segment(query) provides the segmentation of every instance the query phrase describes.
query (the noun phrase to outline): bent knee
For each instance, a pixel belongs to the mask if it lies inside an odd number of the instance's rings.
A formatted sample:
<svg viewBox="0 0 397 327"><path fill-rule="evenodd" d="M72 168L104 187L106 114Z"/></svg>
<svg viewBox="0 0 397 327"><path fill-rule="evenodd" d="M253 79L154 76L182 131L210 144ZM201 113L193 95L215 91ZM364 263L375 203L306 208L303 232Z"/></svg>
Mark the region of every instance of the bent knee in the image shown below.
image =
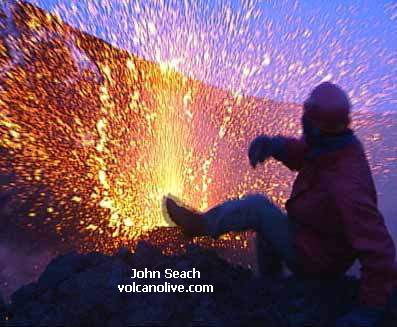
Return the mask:
<svg viewBox="0 0 397 327"><path fill-rule="evenodd" d="M252 206L272 207L274 206L274 205L270 199L264 195L262 194L257 193L255 194L250 194L245 197L244 200L247 205Z"/></svg>
<svg viewBox="0 0 397 327"><path fill-rule="evenodd" d="M262 218L266 218L266 220L279 219L282 215L284 218L284 215L279 207L275 204L267 197L261 194L253 194L246 197L245 202L246 207L249 211Z"/></svg>

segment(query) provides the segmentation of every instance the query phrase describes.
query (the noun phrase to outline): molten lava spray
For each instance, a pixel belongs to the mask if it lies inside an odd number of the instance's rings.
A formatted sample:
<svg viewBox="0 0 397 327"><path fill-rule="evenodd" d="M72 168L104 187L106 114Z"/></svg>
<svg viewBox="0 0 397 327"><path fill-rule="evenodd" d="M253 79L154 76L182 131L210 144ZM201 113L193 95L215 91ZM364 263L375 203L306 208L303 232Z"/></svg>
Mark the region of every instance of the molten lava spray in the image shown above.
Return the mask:
<svg viewBox="0 0 397 327"><path fill-rule="evenodd" d="M17 223L38 231L55 230L60 239L71 243L81 250L98 250L108 252L122 245L129 245L161 226L172 225L162 208L162 197L172 194L191 207L204 210L228 198L240 197L249 192L264 192L281 206L287 198L293 174L274 161L267 162L263 169L255 171L249 168L246 152L249 143L258 133L299 135L300 106L295 95L311 88L320 81L332 78L342 81L351 73L349 59L354 51L360 63L366 52L344 47L343 40L333 45L340 51L337 63L335 52L325 61L322 47L313 48L312 31L300 29L286 34L287 39L277 45L276 31L269 18L261 21L266 11L253 1L244 2L237 12L227 2L219 8L210 8L202 2L124 2L112 5L105 1L88 1L89 15L102 24L104 33L120 46L130 50L137 46L144 59L133 53L113 46L82 31L94 28L82 17L77 19L79 29L66 25L60 17L23 2L7 1L3 7L5 32L0 38L0 146L3 150L0 166L3 175L14 174L10 182L0 186L4 190L17 190L17 195L10 205ZM355 113L356 125L372 154L384 138L389 144L385 153L371 161L376 173L389 179L397 173L391 167L396 163L396 110L377 114L367 110ZM350 92L355 103L371 105L377 99L368 92L368 85L357 85ZM383 101L395 97L395 75L391 74L384 77ZM82 14L80 2L72 2L71 9L58 5L58 13ZM300 51L313 51L315 59L307 66L299 56ZM280 101L273 101L251 96L260 93L267 95L270 89ZM363 63L354 68L357 77L369 70ZM233 236L242 248L248 245L239 235ZM208 11L207 20L197 18L201 10ZM273 62L279 62L278 69L267 71ZM385 135L385 126L393 127L395 131ZM237 37L246 41L238 46L233 42ZM396 55L385 58L390 62L396 62ZM120 24L112 27L110 16ZM254 29L262 21L262 29Z"/></svg>

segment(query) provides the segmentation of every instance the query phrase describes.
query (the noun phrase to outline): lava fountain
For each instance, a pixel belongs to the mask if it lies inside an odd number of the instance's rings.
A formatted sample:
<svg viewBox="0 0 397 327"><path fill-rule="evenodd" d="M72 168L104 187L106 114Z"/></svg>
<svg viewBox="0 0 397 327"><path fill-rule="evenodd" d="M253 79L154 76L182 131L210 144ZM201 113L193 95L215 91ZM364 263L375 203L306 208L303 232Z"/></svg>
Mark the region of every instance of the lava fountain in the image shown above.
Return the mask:
<svg viewBox="0 0 397 327"><path fill-rule="evenodd" d="M260 85L252 78L261 75L266 81L266 68L274 60L287 62L275 44L271 21L266 20L263 29L256 31L268 37L268 43L254 47L254 40L242 47L233 45L233 39L249 37L252 33L251 16L258 22L261 12L253 2L244 2L240 11L233 11L230 4L208 14L208 23L195 19L203 3L186 1L181 8L177 2L122 3L112 6L107 2L88 1L89 14L102 24L104 31L125 48L139 45L141 56L114 46L83 31L91 24L84 25L85 16L78 20L79 28L65 24L59 15L46 12L28 3L9 0L3 8L3 24L5 28L0 40L0 146L3 152L0 162L2 175L12 174L11 180L0 187L4 190L15 190L17 194L10 205L14 221L37 231L55 230L60 239L73 244L81 250L98 250L107 252L145 237L158 227L172 225L161 207L164 195L172 194L191 207L204 210L226 199L240 197L249 192L265 192L280 206L286 201L293 174L274 161L266 162L264 169L254 171L249 168L246 152L250 140L259 133L296 135L299 130L300 107L294 97L298 84L311 86L331 76L326 69L342 80L349 72L345 64L335 69L332 55L328 62L322 62L323 53L317 52L316 64L306 66L299 59L285 71L276 70L272 79ZM387 135L373 131L385 126L396 127L396 111L385 112L379 115L366 111L355 113L356 127L370 141L369 152L381 145L378 141L388 138L388 151L371 163L387 180L395 175L396 129ZM368 105L377 100L367 89L357 87L350 92L357 104L365 101ZM385 75L384 100L393 98L396 74ZM264 90L272 89L280 101L273 101L251 95L256 88ZM73 2L71 13L80 18L79 2ZM280 88L295 73L296 78L291 88ZM106 29L110 27L109 15L120 22L112 31ZM130 27L135 31L128 36L119 27ZM217 76L230 84L228 90L217 80ZM181 21L180 25L167 26L167 20ZM213 44L222 39L227 41L219 49ZM244 239L234 234L233 239L241 240L240 247L246 246ZM357 75L366 70L365 66L358 66ZM396 62L396 55L387 57L388 62ZM238 57L235 61L230 60L230 52ZM287 34L296 41L299 35ZM59 5L57 11L68 10ZM308 30L303 37L311 37Z"/></svg>

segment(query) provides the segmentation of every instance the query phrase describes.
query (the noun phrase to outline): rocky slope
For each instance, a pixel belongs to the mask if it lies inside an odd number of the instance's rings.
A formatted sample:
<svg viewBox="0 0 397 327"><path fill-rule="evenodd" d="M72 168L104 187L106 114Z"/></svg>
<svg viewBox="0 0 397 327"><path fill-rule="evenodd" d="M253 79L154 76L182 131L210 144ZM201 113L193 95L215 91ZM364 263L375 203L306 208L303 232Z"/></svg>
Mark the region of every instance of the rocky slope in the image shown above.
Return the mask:
<svg viewBox="0 0 397 327"><path fill-rule="evenodd" d="M224 261L214 253L197 246L190 246L184 254L177 256L165 256L157 248L140 241L134 254L123 248L115 255L109 256L94 252L85 255L72 252L54 259L36 282L24 286L14 293L9 304L0 303L2 325L91 325L110 326L133 325L161 325L184 326L188 325L219 326L223 325L308 326L331 326L338 316L348 311L356 300L358 292L358 281L347 276L336 280L302 280L296 277L291 277L276 281L256 278L251 271ZM195 269L201 272L201 279L166 279L163 273L156 279L143 278L133 280L138 284L144 285L169 283L187 286L195 284L213 285L214 293L188 293L184 292L154 293L119 292L118 285L132 284L131 269L144 270L144 268L162 272L168 269L181 272ZM395 296L383 326L393 326L397 318L397 296Z"/></svg>

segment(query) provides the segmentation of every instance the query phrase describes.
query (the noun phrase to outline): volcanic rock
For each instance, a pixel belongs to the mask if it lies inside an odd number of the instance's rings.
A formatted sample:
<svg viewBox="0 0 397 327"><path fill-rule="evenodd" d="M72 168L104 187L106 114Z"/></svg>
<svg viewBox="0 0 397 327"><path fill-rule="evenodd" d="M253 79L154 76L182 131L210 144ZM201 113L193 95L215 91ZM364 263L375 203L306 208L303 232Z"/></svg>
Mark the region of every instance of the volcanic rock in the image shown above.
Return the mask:
<svg viewBox="0 0 397 327"><path fill-rule="evenodd" d="M189 246L183 255L164 256L156 247L141 241L133 254L124 248L112 256L96 253L81 254L73 252L55 258L36 282L23 286L11 296L12 304L8 307L0 301L0 312L9 311L9 325L87 325L110 326L135 325L179 326L186 325L220 326L225 325L307 326L331 326L337 317L349 311L357 299L359 283L355 278L345 277L332 280L303 280L294 276L270 283L269 279L256 277L250 270L229 263L218 256L215 252L196 246ZM213 285L213 293L202 293L171 292L157 293L120 292L118 286L130 284L134 282L141 285L160 285L166 282L173 285ZM189 279L165 278L165 269L182 272L194 269L201 272L200 279ZM139 278L131 279L132 269L145 270L160 271L160 278ZM395 295L383 326L392 326L397 319L397 297Z"/></svg>

